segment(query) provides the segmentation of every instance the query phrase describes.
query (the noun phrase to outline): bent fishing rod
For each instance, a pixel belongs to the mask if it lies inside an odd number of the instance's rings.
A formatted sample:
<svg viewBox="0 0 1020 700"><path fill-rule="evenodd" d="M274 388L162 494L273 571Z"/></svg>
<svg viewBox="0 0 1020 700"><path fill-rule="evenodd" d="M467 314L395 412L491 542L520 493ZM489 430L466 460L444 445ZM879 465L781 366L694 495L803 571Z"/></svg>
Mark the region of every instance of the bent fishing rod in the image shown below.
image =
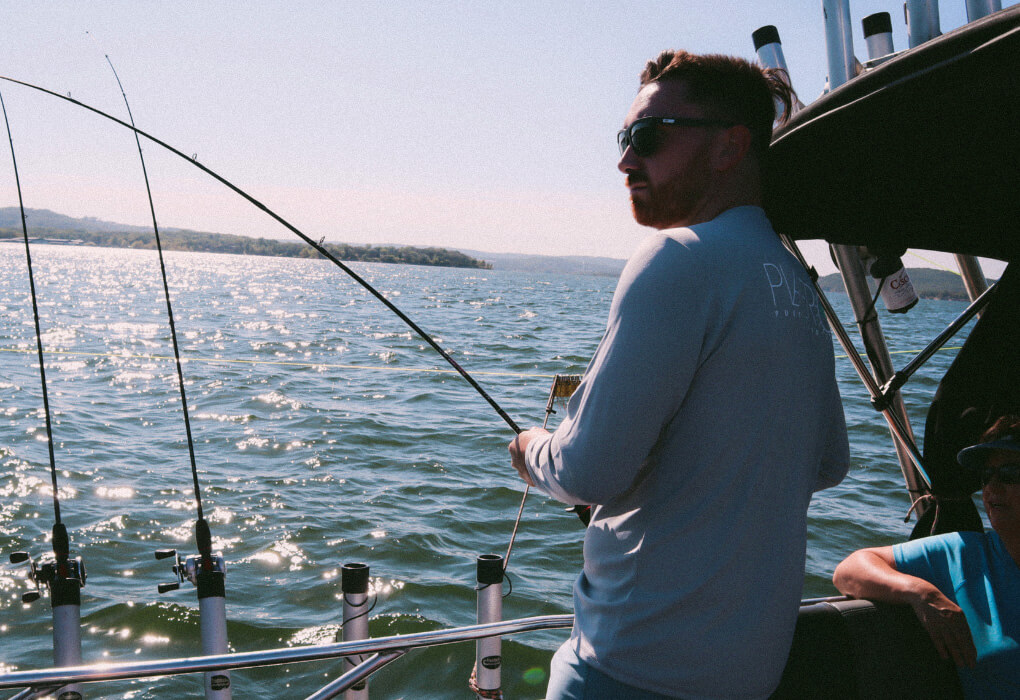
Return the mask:
<svg viewBox="0 0 1020 700"><path fill-rule="evenodd" d="M29 604L40 598L42 586L46 586L49 592L53 618L54 660L56 666L76 666L81 664L80 606L81 602L80 589L84 586L86 577L84 564L80 557L71 558L69 535L61 517L54 449L51 415L45 371L44 353L24 203L10 125L2 95L0 101L9 141L22 225L38 355L53 497L54 523L52 534L52 555L43 555L37 562L26 552L13 552L9 560L13 564L28 562L30 567L30 578L35 584L35 590L23 594L22 601ZM62 687L61 699L81 700L80 685L75 684Z"/></svg>
<svg viewBox="0 0 1020 700"><path fill-rule="evenodd" d="M52 96L98 115L134 132L137 140L139 135L181 158L222 184L262 211L301 239L363 287L395 314L437 352L453 369L457 371L496 412L517 435L523 431L517 424L463 367L452 358L431 336L366 280L337 258L324 247L256 198L207 166L160 139L108 113L73 98L31 83L0 75L0 79ZM527 489L517 516L518 524L523 510L523 503L527 496ZM587 519L577 510L583 522L587 525ZM515 522L514 534L518 528ZM514 546L512 537L510 547Z"/></svg>
<svg viewBox="0 0 1020 700"><path fill-rule="evenodd" d="M188 162L228 188L262 211L304 241L363 287L412 329L456 370L490 405L515 433L519 434L522 430L513 420L467 371L462 368L434 339L380 292L352 269L337 258L324 247L253 196L197 160L156 137L104 111L75 99L40 86L5 76L0 76L0 80L23 86L63 100L100 116L134 132Z"/></svg>
<svg viewBox="0 0 1020 700"><path fill-rule="evenodd" d="M177 332L173 312L165 263L151 189L139 136L124 87L108 54L104 54L121 92L134 135L148 200L157 250L180 392L197 513L195 532L198 556L184 558L174 549L156 550L156 559L173 558L176 581L159 585L157 590L162 593L178 589L186 577L195 585L199 601L200 615L200 631L203 654L210 655L228 653L225 601L225 561L222 554L213 554L211 531L203 513L199 480ZM230 700L232 691L229 670L204 673L204 688L206 700Z"/></svg>

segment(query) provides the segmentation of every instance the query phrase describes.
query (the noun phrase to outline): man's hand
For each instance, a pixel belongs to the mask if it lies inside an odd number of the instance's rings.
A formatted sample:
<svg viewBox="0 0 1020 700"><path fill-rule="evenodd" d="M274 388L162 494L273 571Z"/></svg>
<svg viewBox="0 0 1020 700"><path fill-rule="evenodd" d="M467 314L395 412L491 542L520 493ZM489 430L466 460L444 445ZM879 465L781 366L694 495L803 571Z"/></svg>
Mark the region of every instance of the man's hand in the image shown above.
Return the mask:
<svg viewBox="0 0 1020 700"><path fill-rule="evenodd" d="M929 584L922 589L910 603L916 615L929 634L940 656L944 659L951 659L958 668L973 668L976 663L976 650L965 615L960 608L937 589Z"/></svg>
<svg viewBox="0 0 1020 700"><path fill-rule="evenodd" d="M530 486L535 485L530 476L525 463L525 455L528 445L532 439L549 433L544 428L536 427L522 432L515 437L508 447L511 457L512 465L524 481Z"/></svg>

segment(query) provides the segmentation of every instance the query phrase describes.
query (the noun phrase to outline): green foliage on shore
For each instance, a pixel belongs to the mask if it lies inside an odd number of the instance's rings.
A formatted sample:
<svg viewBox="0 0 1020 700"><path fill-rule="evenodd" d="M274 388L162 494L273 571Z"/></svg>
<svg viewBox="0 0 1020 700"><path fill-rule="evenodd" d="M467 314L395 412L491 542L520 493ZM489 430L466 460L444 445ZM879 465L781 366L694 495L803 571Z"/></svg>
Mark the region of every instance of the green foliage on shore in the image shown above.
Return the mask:
<svg viewBox="0 0 1020 700"><path fill-rule="evenodd" d="M164 250L307 258L322 257L317 251L305 243L176 229L160 230L160 236ZM423 248L404 246L381 246L322 243L323 247L340 260L470 268L491 269L491 264L454 250L433 247ZM75 224L72 228L62 227L39 226L34 212L29 218L29 236L42 242L139 249L156 249L155 239L151 229L136 227L89 226L90 219L74 220ZM12 226L10 221L0 221L0 239L20 239L24 236L19 226Z"/></svg>

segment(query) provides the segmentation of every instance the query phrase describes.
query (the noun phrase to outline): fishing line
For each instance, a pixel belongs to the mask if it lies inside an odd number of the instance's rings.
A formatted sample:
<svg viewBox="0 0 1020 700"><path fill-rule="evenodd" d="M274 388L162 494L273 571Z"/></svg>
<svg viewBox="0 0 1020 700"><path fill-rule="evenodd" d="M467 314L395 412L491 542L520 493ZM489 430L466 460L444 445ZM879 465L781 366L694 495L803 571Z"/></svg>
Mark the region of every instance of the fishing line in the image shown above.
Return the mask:
<svg viewBox="0 0 1020 700"><path fill-rule="evenodd" d="M312 368L360 370L411 373L456 374L455 370L449 369L410 367L393 367L373 365L354 365L330 363L287 361L233 359L224 358L189 357L181 359L183 363L240 364L301 367ZM103 353L55 350L46 351L48 356L89 357L143 360L173 360L173 356L151 355L142 355L123 353ZM512 372L475 371L474 375L526 378L552 379L557 375L547 374ZM922 349L890 350L889 355L918 353ZM0 348L0 352L25 354L32 351L13 348ZM963 346L945 346L938 349L938 352L960 350ZM835 354L834 359L848 359L847 354Z"/></svg>
<svg viewBox="0 0 1020 700"><path fill-rule="evenodd" d="M186 363L199 362L214 364L238 364L284 366L329 369L339 369L434 374L457 374L451 369L412 367L396 367L372 365L356 365L316 362L253 360L218 358L191 357L181 360ZM140 355L121 353L100 353L50 350L48 354L53 355L148 360L173 360L173 357L157 355ZM474 371L474 375L549 379L554 378L555 374L545 374L514 372ZM0 352L22 353L27 351L12 348L0 348Z"/></svg>
<svg viewBox="0 0 1020 700"><path fill-rule="evenodd" d="M4 101L0 93L0 102L8 135L19 202L33 312L38 354L51 478L55 522L53 529L53 550L58 559L66 560L69 554L69 537L61 519L57 474L55 462L51 415L48 397L43 348L36 291L34 281L27 227L27 223L11 131Z"/></svg>
<svg viewBox="0 0 1020 700"><path fill-rule="evenodd" d="M943 265L935 261L920 255L912 250L908 250L907 253L944 271L949 272L961 278L963 274L958 271Z"/></svg>
<svg viewBox="0 0 1020 700"><path fill-rule="evenodd" d="M133 131L181 158L204 172L255 206L304 241L325 258L341 269L400 318L452 366L490 405L516 434L521 430L513 420L467 371L462 368L435 340L367 281L318 243L264 204L219 174L165 142L130 124L101 110L73 98L33 84L1 75L0 79L47 94L87 110Z"/></svg>
<svg viewBox="0 0 1020 700"><path fill-rule="evenodd" d="M146 189L157 250L175 361L183 413L197 513L196 535L200 553L205 563L211 554L211 537L203 515L202 501L193 440L178 340L172 307L162 246L156 217L151 189L138 132L134 129L134 134ZM123 98L133 130L134 121L126 93L109 56L103 54L114 75Z"/></svg>

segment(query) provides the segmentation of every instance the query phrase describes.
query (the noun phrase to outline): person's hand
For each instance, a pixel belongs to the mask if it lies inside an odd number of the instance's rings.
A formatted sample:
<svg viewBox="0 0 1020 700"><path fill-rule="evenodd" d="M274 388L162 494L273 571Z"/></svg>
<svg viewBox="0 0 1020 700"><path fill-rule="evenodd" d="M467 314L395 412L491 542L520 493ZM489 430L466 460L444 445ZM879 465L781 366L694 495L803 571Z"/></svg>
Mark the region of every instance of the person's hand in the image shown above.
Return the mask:
<svg viewBox="0 0 1020 700"><path fill-rule="evenodd" d="M511 457L512 465L524 481L530 486L535 485L527 469L525 461L525 455L527 447L531 440L541 435L549 434L544 428L537 427L522 432L515 437L508 447Z"/></svg>
<svg viewBox="0 0 1020 700"><path fill-rule="evenodd" d="M958 668L968 667L973 668L976 663L976 650L966 618L962 610L935 587L929 584L911 603L912 608L929 635L941 658L953 661Z"/></svg>

